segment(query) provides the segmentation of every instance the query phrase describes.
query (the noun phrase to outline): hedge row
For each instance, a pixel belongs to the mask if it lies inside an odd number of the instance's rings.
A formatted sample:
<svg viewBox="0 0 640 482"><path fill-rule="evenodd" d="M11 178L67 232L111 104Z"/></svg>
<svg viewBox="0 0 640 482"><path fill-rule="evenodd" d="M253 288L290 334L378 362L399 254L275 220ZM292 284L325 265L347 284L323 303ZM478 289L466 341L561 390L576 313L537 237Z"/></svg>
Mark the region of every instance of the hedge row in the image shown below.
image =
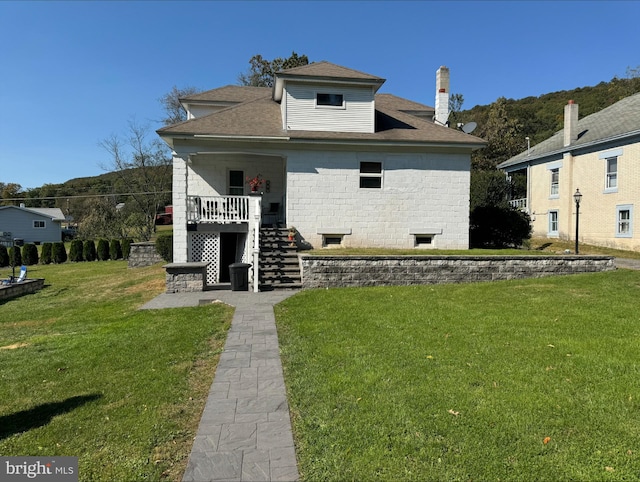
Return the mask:
<svg viewBox="0 0 640 482"><path fill-rule="evenodd" d="M39 257L36 245L29 243L24 245L22 249L10 247L9 249L0 245L0 267L42 264L59 264L69 261L74 262L128 259L132 239L114 240L99 239L97 244L92 240L85 241L77 240L71 241L69 253L67 253L64 243L60 242L50 243L43 243L41 252Z"/></svg>

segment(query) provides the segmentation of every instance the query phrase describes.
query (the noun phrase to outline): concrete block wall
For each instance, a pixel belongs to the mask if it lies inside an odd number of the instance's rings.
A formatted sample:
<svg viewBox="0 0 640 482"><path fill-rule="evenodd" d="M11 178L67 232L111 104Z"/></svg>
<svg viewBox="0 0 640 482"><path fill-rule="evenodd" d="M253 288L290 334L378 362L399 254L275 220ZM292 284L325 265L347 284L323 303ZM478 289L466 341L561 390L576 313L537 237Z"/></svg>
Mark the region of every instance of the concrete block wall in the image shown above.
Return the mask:
<svg viewBox="0 0 640 482"><path fill-rule="evenodd" d="M35 293L36 292L44 287L44 279L40 278L36 279L27 279L22 282L9 285L0 285L0 301L16 297L27 294Z"/></svg>
<svg viewBox="0 0 640 482"><path fill-rule="evenodd" d="M171 263L164 266L166 273L166 293L193 292L201 292L206 290L206 268L209 263L203 262L194 262L192 263Z"/></svg>
<svg viewBox="0 0 640 482"><path fill-rule="evenodd" d="M343 245L356 247L369 246L393 248L413 248L415 239L411 232L428 235L428 231L442 232L434 237L432 248L468 249L469 181L469 156L463 154L409 153L403 155L374 152L315 152L311 153L290 153L287 158L287 224L296 228L304 239L314 247L322 247L322 234L331 234L331 230L351 233L343 236ZM363 189L359 187L361 161L381 162L383 169L382 189Z"/></svg>
<svg viewBox="0 0 640 482"><path fill-rule="evenodd" d="M163 261L162 257L157 253L154 242L142 242L140 243L131 243L131 249L128 260L128 268L138 268L152 265Z"/></svg>
<svg viewBox="0 0 640 482"><path fill-rule="evenodd" d="M381 286L425 284L437 284L505 280L615 270L615 265L612 257L592 256L565 256L561 257L525 256L496 256L488 257L466 256L323 256L301 255L301 260L303 283L303 289L337 287Z"/></svg>

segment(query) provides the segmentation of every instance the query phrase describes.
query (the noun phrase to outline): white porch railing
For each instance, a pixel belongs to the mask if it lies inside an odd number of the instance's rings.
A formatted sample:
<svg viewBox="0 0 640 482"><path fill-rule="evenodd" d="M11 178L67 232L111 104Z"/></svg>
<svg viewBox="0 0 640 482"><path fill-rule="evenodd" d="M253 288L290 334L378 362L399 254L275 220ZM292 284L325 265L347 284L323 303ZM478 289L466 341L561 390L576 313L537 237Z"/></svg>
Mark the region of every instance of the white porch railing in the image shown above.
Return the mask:
<svg viewBox="0 0 640 482"><path fill-rule="evenodd" d="M509 202L510 206L515 207L513 208L519 209L523 211L527 211L527 199L525 198L520 198L522 199L518 199L510 200Z"/></svg>
<svg viewBox="0 0 640 482"><path fill-rule="evenodd" d="M187 196L187 221L201 223L228 223L249 222L249 196Z"/></svg>

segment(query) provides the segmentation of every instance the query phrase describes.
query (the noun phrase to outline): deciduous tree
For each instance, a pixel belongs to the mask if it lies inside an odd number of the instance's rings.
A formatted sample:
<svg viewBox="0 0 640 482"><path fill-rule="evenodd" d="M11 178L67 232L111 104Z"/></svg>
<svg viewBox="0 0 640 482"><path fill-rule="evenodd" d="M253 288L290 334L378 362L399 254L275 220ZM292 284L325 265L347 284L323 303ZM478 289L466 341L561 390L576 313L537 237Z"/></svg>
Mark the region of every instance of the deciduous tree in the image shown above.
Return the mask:
<svg viewBox="0 0 640 482"><path fill-rule="evenodd" d="M112 160L107 169L116 172L119 179L115 186L119 193L126 193L124 213L135 213L135 216L126 215L120 216L123 227L121 237L133 235L134 238L144 241L148 241L155 231L155 217L171 198L171 177L172 160L169 149L161 140L154 136L152 140L148 139L149 129L131 121L125 140L117 135L113 135L101 142L101 146L111 155Z"/></svg>
<svg viewBox="0 0 640 482"><path fill-rule="evenodd" d="M270 61L265 59L259 54L253 56L249 61L250 67L248 71L238 76L238 84L247 86L272 87L275 79L275 73L279 71L309 64L308 56L304 55L299 55L293 51L289 58L283 58L279 57Z"/></svg>

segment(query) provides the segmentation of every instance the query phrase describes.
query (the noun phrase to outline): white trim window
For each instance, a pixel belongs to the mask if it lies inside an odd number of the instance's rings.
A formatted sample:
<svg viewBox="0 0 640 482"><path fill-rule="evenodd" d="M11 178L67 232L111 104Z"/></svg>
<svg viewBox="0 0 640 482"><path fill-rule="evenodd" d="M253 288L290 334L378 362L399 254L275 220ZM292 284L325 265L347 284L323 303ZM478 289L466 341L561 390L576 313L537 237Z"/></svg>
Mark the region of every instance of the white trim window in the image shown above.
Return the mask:
<svg viewBox="0 0 640 482"><path fill-rule="evenodd" d="M345 102L344 95L339 93L317 92L316 95L316 108L324 108L345 109Z"/></svg>
<svg viewBox="0 0 640 482"><path fill-rule="evenodd" d="M244 171L238 170L228 170L228 195L244 195L244 183L245 185Z"/></svg>
<svg viewBox="0 0 640 482"><path fill-rule="evenodd" d="M616 208L616 237L625 237L629 238L633 237L633 205L617 205Z"/></svg>
<svg viewBox="0 0 640 482"><path fill-rule="evenodd" d="M558 198L559 196L559 168L555 168L550 170L551 177L550 184L550 197L553 198Z"/></svg>
<svg viewBox="0 0 640 482"><path fill-rule="evenodd" d="M558 237L559 233L558 228L558 210L552 210L548 212L548 236L553 237Z"/></svg>
<svg viewBox="0 0 640 482"><path fill-rule="evenodd" d="M46 229L46 221L44 220L33 220L33 228L36 229Z"/></svg>
<svg viewBox="0 0 640 482"><path fill-rule="evenodd" d="M360 161L360 180L359 187L365 189L382 189L382 175L383 173L382 162L366 161Z"/></svg>
<svg viewBox="0 0 640 482"><path fill-rule="evenodd" d="M617 156L606 158L605 190L609 192L613 192L617 191L618 187L618 160Z"/></svg>

